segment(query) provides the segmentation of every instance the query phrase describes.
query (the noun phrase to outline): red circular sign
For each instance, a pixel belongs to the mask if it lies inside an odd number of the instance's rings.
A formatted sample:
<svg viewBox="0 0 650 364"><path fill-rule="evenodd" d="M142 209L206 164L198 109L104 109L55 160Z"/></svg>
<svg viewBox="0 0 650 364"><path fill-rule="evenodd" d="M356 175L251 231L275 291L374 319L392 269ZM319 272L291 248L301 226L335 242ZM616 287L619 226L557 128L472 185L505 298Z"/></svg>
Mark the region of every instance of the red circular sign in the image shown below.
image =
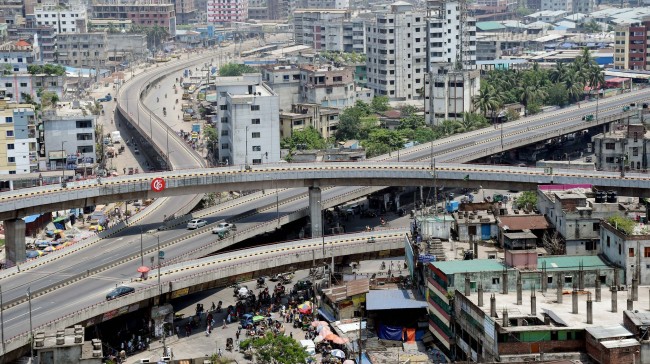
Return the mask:
<svg viewBox="0 0 650 364"><path fill-rule="evenodd" d="M155 192L160 192L164 190L166 186L165 184L165 180L163 178L157 177L159 178L154 178L151 183L151 189Z"/></svg>

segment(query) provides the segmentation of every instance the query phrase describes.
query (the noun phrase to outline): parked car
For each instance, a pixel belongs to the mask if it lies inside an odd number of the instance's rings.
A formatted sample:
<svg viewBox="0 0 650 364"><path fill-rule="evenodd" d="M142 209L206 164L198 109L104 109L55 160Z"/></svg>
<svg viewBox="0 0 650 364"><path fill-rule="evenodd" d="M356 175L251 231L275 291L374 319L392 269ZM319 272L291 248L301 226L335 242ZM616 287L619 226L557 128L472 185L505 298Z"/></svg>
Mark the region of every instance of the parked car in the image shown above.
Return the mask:
<svg viewBox="0 0 650 364"><path fill-rule="evenodd" d="M107 95L103 97L98 99L97 101L100 102L107 102L112 100L112 97L110 93L107 94Z"/></svg>
<svg viewBox="0 0 650 364"><path fill-rule="evenodd" d="M135 289L131 287L125 286L119 286L114 289L107 294L106 297L107 300L112 300L122 296L124 296L135 292Z"/></svg>
<svg viewBox="0 0 650 364"><path fill-rule="evenodd" d="M236 230L234 224L223 222L219 223L216 227L212 229L212 234L226 233L232 230Z"/></svg>
<svg viewBox="0 0 650 364"><path fill-rule="evenodd" d="M195 229L203 227L207 225L207 221L202 219L194 219L190 221L189 221L187 225L187 229Z"/></svg>

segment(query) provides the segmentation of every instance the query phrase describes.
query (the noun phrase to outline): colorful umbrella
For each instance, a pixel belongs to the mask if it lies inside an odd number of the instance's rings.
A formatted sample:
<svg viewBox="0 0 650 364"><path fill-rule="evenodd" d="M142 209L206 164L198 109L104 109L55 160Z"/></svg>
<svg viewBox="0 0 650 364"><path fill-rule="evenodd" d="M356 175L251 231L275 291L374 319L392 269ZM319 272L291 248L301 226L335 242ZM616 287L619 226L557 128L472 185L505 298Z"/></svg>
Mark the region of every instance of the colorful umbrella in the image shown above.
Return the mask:
<svg viewBox="0 0 650 364"><path fill-rule="evenodd" d="M254 318L253 316L253 321L254 323L257 322L264 320L266 318L263 316L255 316Z"/></svg>
<svg viewBox="0 0 650 364"><path fill-rule="evenodd" d="M67 246L65 244L61 244L54 247L55 250L60 250L64 248L65 247Z"/></svg>
<svg viewBox="0 0 650 364"><path fill-rule="evenodd" d="M339 349L333 349L335 350L331 350L330 354L335 357L342 359L345 359L346 357L345 352Z"/></svg>
<svg viewBox="0 0 650 364"><path fill-rule="evenodd" d="M30 259L35 258L39 256L38 252L34 250L30 250L26 251L26 257Z"/></svg>
<svg viewBox="0 0 650 364"><path fill-rule="evenodd" d="M312 312L312 303L309 301L307 301L302 304L298 306L298 310L300 313L307 314L311 314Z"/></svg>
<svg viewBox="0 0 650 364"><path fill-rule="evenodd" d="M43 251L47 253L49 253L55 250L55 248L51 246L47 246Z"/></svg>
<svg viewBox="0 0 650 364"><path fill-rule="evenodd" d="M140 266L137 270L137 272L142 273L146 273L150 271L150 268L146 266Z"/></svg>
<svg viewBox="0 0 650 364"><path fill-rule="evenodd" d="M337 335L333 333L329 333L328 335L323 338L336 344L344 344L350 341L347 339L343 339Z"/></svg>

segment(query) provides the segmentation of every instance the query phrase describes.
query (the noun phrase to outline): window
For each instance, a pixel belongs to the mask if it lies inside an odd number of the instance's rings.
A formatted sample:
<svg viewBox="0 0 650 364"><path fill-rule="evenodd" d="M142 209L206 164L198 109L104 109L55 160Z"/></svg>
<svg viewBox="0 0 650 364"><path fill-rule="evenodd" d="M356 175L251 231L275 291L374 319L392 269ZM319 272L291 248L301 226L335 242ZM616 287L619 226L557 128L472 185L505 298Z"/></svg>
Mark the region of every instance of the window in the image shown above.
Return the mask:
<svg viewBox="0 0 650 364"><path fill-rule="evenodd" d="M14 135L14 131L12 130L7 130L6 132L6 136L9 137L13 137Z"/></svg>
<svg viewBox="0 0 650 364"><path fill-rule="evenodd" d="M221 117L221 123L227 123L229 122L229 118L227 117Z"/></svg>
<svg viewBox="0 0 650 364"><path fill-rule="evenodd" d="M90 133L80 133L76 135L77 139L77 140L81 141L82 140L92 140L92 134Z"/></svg>
<svg viewBox="0 0 650 364"><path fill-rule="evenodd" d="M253 159L252 162L254 164L262 164L262 159Z"/></svg>
<svg viewBox="0 0 650 364"><path fill-rule="evenodd" d="M547 283L552 284L553 282L553 277L554 276L550 275L548 276L547 277Z"/></svg>
<svg viewBox="0 0 650 364"><path fill-rule="evenodd" d="M11 117L6 117L5 120L6 123L13 123L13 118Z"/></svg>
<svg viewBox="0 0 650 364"><path fill-rule="evenodd" d="M77 129L84 128L90 128L92 127L92 123L91 120L79 120L77 121L76 122L76 127Z"/></svg>
<svg viewBox="0 0 650 364"><path fill-rule="evenodd" d="M638 156L638 149L640 148L636 147L633 147L632 150L632 155L634 156Z"/></svg>
<svg viewBox="0 0 650 364"><path fill-rule="evenodd" d="M572 276L566 275L568 276L564 276L564 283L569 284L571 284L573 280L573 276Z"/></svg>
<svg viewBox="0 0 650 364"><path fill-rule="evenodd" d="M12 83L8 82L9 83L5 83L5 87L10 88L12 87Z"/></svg>
<svg viewBox="0 0 650 364"><path fill-rule="evenodd" d="M93 153L94 149L95 148L91 145L87 145L89 146L78 146L77 149L77 153Z"/></svg>
<svg viewBox="0 0 650 364"><path fill-rule="evenodd" d="M260 132L253 132L251 135L252 138L260 138L261 135Z"/></svg>
<svg viewBox="0 0 650 364"><path fill-rule="evenodd" d="M10 150L14 150L14 144L7 144L7 149Z"/></svg>
<svg viewBox="0 0 650 364"><path fill-rule="evenodd" d="M593 223L592 227L592 231L599 231L600 229L600 223L598 222L594 222L596 223Z"/></svg>
<svg viewBox="0 0 650 364"><path fill-rule="evenodd" d="M27 83L25 82L21 82L20 85L20 87L27 87Z"/></svg>
<svg viewBox="0 0 650 364"><path fill-rule="evenodd" d="M257 151L257 152L261 151L261 146L252 146L252 151Z"/></svg>
<svg viewBox="0 0 650 364"><path fill-rule="evenodd" d="M646 258L650 257L650 247L644 247L644 257Z"/></svg>
<svg viewBox="0 0 650 364"><path fill-rule="evenodd" d="M610 150L614 150L615 148L615 143L605 143L605 149Z"/></svg>
<svg viewBox="0 0 650 364"><path fill-rule="evenodd" d="M258 111L260 110L260 106L258 105L251 105L251 111Z"/></svg>
<svg viewBox="0 0 650 364"><path fill-rule="evenodd" d="M610 237L608 236L607 235L606 242L607 247L610 247Z"/></svg>
<svg viewBox="0 0 650 364"><path fill-rule="evenodd" d="M497 285L500 284L500 278L498 277L493 277L492 279L492 283L493 285Z"/></svg>
<svg viewBox="0 0 650 364"><path fill-rule="evenodd" d="M622 255L622 245L618 245L618 254L621 255Z"/></svg>
<svg viewBox="0 0 650 364"><path fill-rule="evenodd" d="M635 248L628 248L628 257L633 257L635 256L634 249Z"/></svg>
<svg viewBox="0 0 650 364"><path fill-rule="evenodd" d="M226 104L222 105L220 105L220 110L224 110L222 111L228 110L228 105Z"/></svg>
<svg viewBox="0 0 650 364"><path fill-rule="evenodd" d="M222 143L221 145L221 149L224 150L230 149L229 148L229 144L227 143Z"/></svg>
<svg viewBox="0 0 650 364"><path fill-rule="evenodd" d="M221 136L227 136L229 135L229 131L227 130L222 130L221 132Z"/></svg>
<svg viewBox="0 0 650 364"><path fill-rule="evenodd" d="M8 157L8 162L11 163L15 163L15 157Z"/></svg>
<svg viewBox="0 0 650 364"><path fill-rule="evenodd" d="M253 118L255 119L251 119L251 123L257 125L261 123L261 120L258 118Z"/></svg>

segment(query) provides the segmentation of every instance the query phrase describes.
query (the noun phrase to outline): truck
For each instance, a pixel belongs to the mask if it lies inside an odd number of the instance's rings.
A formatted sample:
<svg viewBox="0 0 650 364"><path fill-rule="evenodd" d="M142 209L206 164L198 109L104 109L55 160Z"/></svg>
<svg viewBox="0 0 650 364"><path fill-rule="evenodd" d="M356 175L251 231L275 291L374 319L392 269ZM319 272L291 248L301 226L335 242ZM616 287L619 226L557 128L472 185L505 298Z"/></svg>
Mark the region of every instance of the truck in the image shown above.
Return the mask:
<svg viewBox="0 0 650 364"><path fill-rule="evenodd" d="M98 99L97 101L100 102L108 102L112 100L112 97L110 93L109 93L103 97Z"/></svg>
<svg viewBox="0 0 650 364"><path fill-rule="evenodd" d="M122 139L120 132L121 131L115 131L111 132L111 139L113 143L121 143Z"/></svg>
<svg viewBox="0 0 650 364"><path fill-rule="evenodd" d="M582 117L582 120L585 121L589 122L594 120L594 115L592 114L588 114L590 115L586 115Z"/></svg>
<svg viewBox="0 0 650 364"><path fill-rule="evenodd" d="M191 114L187 113L183 113L183 121L191 121L192 119L192 118Z"/></svg>

